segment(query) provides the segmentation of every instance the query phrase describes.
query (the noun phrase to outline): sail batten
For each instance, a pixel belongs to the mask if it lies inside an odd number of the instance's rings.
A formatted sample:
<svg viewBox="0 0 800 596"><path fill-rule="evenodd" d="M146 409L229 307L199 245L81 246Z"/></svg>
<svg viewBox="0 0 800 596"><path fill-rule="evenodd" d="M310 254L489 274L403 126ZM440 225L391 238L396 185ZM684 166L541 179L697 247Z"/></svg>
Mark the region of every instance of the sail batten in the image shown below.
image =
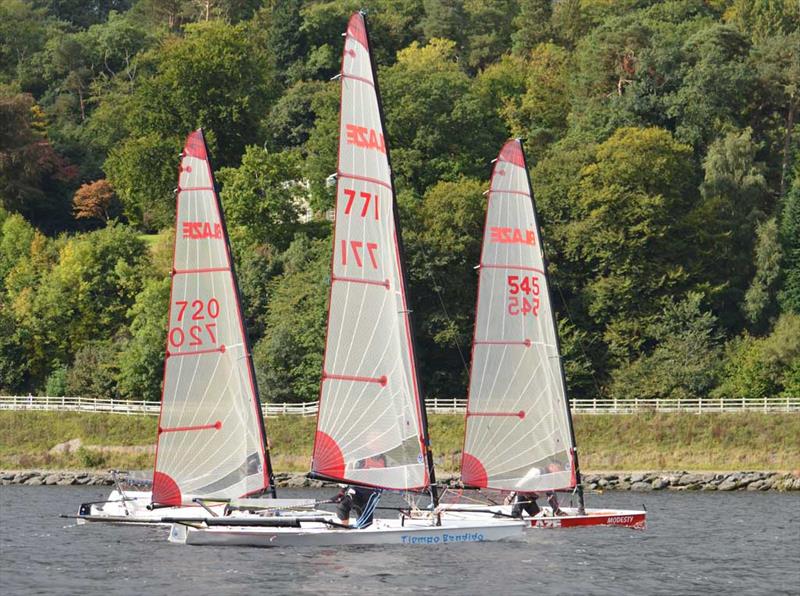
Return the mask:
<svg viewBox="0 0 800 596"><path fill-rule="evenodd" d="M425 488L430 481L426 459L425 434L405 291L392 180L378 94L363 15L357 12L349 21L344 44L340 82L341 98L336 204L329 295L328 324L320 392L320 402L312 465L312 476L396 490Z"/></svg>
<svg viewBox="0 0 800 596"><path fill-rule="evenodd" d="M260 408L226 229L202 132L198 130L189 135L182 153L176 201L176 221L168 330L153 489L153 502L164 505L190 504L194 498L235 498L263 491L272 485Z"/></svg>
<svg viewBox="0 0 800 596"><path fill-rule="evenodd" d="M494 163L489 192L480 263L478 290L462 467L462 481L469 486L505 490L528 491L564 489L575 486L574 454L566 392L538 224L521 143L511 139L503 147Z"/></svg>

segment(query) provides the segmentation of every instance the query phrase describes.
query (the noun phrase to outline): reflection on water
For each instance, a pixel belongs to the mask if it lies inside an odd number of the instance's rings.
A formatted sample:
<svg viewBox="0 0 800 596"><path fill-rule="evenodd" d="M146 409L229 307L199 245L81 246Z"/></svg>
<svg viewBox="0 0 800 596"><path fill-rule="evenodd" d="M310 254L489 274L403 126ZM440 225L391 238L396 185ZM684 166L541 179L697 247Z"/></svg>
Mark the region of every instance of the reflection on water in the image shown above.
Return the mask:
<svg viewBox="0 0 800 596"><path fill-rule="evenodd" d="M609 493L591 496L590 506L630 508L646 504L649 511L647 531L612 528L529 531L524 542L465 544L443 547L422 546L274 549L187 547L166 543L167 529L97 525L80 526L56 516L76 511L79 503L105 497L106 487L0 487L0 586L3 594L74 594L84 596L115 594L172 594L183 592L220 595L322 593L351 594L414 594L453 591L463 594L680 594L734 592L738 594L796 594L800 579L800 494L760 493ZM310 496L310 491L286 491L281 496Z"/></svg>

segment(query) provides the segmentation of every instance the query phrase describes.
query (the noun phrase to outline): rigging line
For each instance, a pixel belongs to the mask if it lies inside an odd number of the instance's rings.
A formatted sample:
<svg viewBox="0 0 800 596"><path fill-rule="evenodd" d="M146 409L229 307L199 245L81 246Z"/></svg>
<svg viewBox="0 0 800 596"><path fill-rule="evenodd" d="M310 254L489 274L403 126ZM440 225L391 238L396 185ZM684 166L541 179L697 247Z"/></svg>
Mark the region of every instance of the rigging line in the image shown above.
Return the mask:
<svg viewBox="0 0 800 596"><path fill-rule="evenodd" d="M577 336L575 340L582 354L590 364L590 375L598 396L602 395L594 370L593 362L584 348L583 344ZM560 286L555 279L548 275L545 277L550 277L552 282L561 299L563 307L567 315L567 319L572 323L575 324L563 293ZM560 354L558 358L563 359L563 354Z"/></svg>
<svg viewBox="0 0 800 596"><path fill-rule="evenodd" d="M448 312L441 292L440 291L440 286L431 266L430 261L424 247L424 243L420 242L419 246L426 264L430 276L433 282L433 286L446 319L450 323L454 325L454 323ZM469 376L469 369L457 335L454 336L453 342L457 350L465 372Z"/></svg>

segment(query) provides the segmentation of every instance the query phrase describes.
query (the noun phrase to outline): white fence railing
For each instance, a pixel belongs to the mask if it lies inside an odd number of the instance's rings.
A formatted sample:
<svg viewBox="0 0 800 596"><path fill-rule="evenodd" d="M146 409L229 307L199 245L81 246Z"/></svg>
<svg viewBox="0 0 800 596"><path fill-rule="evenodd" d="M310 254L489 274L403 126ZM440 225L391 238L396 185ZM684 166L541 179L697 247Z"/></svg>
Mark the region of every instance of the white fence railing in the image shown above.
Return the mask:
<svg viewBox="0 0 800 596"><path fill-rule="evenodd" d="M652 411L659 412L718 412L741 411L782 412L800 412L800 397L773 397L758 400L711 398L678 400L655 399L613 400L594 399L572 400L571 406L573 413L590 414L623 414ZM156 402L72 397L13 396L0 396L0 410L80 411L85 412L107 412L111 413L157 415L161 406ZM264 416L271 417L285 415L314 416L318 410L318 401L301 403L263 404ZM426 400L427 410L432 413L444 413L463 414L466 410L466 398L430 398Z"/></svg>

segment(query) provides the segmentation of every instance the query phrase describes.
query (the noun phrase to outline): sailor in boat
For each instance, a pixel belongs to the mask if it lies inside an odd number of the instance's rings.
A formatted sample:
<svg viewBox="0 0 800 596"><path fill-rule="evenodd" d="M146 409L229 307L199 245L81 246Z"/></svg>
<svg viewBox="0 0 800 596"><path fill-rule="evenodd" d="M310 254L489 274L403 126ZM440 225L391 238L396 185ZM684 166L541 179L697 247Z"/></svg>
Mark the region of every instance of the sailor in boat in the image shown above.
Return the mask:
<svg viewBox="0 0 800 596"><path fill-rule="evenodd" d="M337 496L333 499L337 504L337 516L343 525L348 526L351 509L358 515L354 528L358 529L365 528L372 524L375 512L382 493L380 489L357 486L351 486L345 485ZM356 469L373 468L383 468L387 466L384 454L379 454L357 461L355 465Z"/></svg>
<svg viewBox="0 0 800 596"><path fill-rule="evenodd" d="M512 504L511 514L515 517L521 518L524 510L531 517L537 516L541 511L537 501L539 494L536 492L526 492L519 491L510 493L506 501ZM547 491L545 494L552 511L552 516L564 516L567 514L560 508L555 491ZM556 463L549 463L546 470L551 473L562 471L562 467Z"/></svg>

